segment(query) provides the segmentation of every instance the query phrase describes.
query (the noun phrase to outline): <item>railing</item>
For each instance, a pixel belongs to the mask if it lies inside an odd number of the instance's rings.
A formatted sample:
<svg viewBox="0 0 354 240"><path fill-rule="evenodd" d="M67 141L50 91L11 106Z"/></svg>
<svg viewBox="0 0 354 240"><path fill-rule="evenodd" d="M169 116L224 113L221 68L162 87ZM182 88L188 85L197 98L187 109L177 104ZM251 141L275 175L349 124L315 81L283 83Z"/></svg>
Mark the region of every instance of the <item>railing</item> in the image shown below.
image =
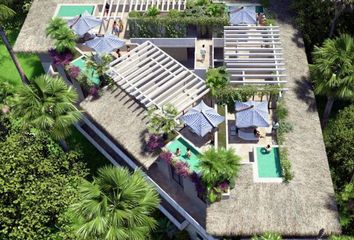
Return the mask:
<svg viewBox="0 0 354 240"><path fill-rule="evenodd" d="M172 198L153 180L145 173L143 171L143 174L147 181L151 183L156 189L160 195L162 197L170 204L204 237L209 240L216 240L211 236L210 236L200 224L187 212ZM121 150L104 134L93 124L88 119L84 117L83 122L86 124L107 144L129 165L132 169L138 169L139 167ZM93 139L76 123L76 128L99 150L102 154L116 166L120 166L105 150L96 143L94 139ZM165 215L170 219L175 219L171 221L175 224L178 221L170 214ZM163 209L162 212L165 213L168 211L160 205L159 209ZM179 223L175 226L184 225L186 223L179 224Z"/></svg>

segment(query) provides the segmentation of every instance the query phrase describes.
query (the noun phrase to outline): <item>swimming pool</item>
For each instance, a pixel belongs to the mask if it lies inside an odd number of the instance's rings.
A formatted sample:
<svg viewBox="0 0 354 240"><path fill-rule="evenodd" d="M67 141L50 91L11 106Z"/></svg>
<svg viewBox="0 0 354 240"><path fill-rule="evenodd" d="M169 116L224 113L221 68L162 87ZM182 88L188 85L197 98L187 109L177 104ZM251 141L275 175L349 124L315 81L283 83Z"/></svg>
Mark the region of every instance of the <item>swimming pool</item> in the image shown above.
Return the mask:
<svg viewBox="0 0 354 240"><path fill-rule="evenodd" d="M72 61L71 64L72 65L80 68L81 71L86 73L91 82L97 85L101 84L100 83L100 80L98 75L95 70L91 69L87 69L86 66L86 57L84 56L82 56Z"/></svg>
<svg viewBox="0 0 354 240"><path fill-rule="evenodd" d="M281 182L282 180L282 170L280 160L279 151L279 147L277 146L273 146L270 152L267 152L265 148L260 146L256 146L254 149L254 176L256 181L265 182Z"/></svg>
<svg viewBox="0 0 354 240"><path fill-rule="evenodd" d="M68 4L61 4L63 5L59 5L56 12L56 17L69 18L77 16L81 14L86 11L93 15L96 5L92 5Z"/></svg>
<svg viewBox="0 0 354 240"><path fill-rule="evenodd" d="M197 173L199 172L199 163L200 161L198 157L200 154L198 150L193 147L191 143L190 143L181 136L180 136L175 139L169 143L168 143L166 147L170 152L175 153L178 147L180 149L181 153L179 157L180 160L189 164L189 169ZM190 158L187 158L186 154L187 150L187 148L189 148L191 152L191 154Z"/></svg>

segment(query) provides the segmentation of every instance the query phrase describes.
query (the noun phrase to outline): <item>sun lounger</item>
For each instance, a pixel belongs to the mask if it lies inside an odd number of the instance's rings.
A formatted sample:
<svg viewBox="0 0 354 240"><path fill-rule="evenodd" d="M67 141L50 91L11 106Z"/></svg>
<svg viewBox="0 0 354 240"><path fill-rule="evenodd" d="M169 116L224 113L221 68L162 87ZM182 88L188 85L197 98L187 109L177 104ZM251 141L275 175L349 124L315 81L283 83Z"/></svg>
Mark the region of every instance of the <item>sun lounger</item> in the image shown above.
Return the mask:
<svg viewBox="0 0 354 240"><path fill-rule="evenodd" d="M259 137L255 136L254 133L249 132L245 132L241 130L239 130L238 133L238 135L241 139L249 141L258 141L259 139Z"/></svg>

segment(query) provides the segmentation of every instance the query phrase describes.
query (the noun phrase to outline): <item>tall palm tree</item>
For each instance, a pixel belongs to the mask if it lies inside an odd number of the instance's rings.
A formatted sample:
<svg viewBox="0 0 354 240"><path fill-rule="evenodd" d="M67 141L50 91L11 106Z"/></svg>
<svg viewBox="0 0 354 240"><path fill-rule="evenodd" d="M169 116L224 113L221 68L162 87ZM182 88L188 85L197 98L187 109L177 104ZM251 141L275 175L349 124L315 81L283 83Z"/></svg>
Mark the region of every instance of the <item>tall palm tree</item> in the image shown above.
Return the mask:
<svg viewBox="0 0 354 240"><path fill-rule="evenodd" d="M46 31L46 35L50 37L54 41L54 45L57 52L61 53L67 51L71 51L75 48L76 44L76 38L77 38L74 32L68 27L66 22L63 19L59 18L53 18L49 23L45 31Z"/></svg>
<svg viewBox="0 0 354 240"><path fill-rule="evenodd" d="M158 195L155 189L146 182L139 169L130 174L128 170L124 168L118 168L114 166L107 166L98 170L98 175L93 182L84 181L79 187L79 197L78 202L72 205L69 210L69 214L73 221L73 228L76 234L80 239L133 240L141 240L146 239L152 229L156 228L156 220L149 215L156 209L159 203Z"/></svg>
<svg viewBox="0 0 354 240"><path fill-rule="evenodd" d="M327 96L327 102L323 116L322 125L326 126L335 98L350 99L354 97L354 39L349 35L344 34L334 39L327 39L324 43L322 47L315 46L315 49L313 53L313 63L310 67L311 75L315 85L315 93L320 94Z"/></svg>
<svg viewBox="0 0 354 240"><path fill-rule="evenodd" d="M14 109L14 113L24 126L31 126L39 129L49 134L54 139L60 141L65 151L67 148L64 139L71 133L71 125L79 120L81 116L81 113L74 104L78 98L76 91L72 87L68 87L62 79L57 77L52 77L48 75L41 75L33 80L30 85L25 85L20 88L16 97Z"/></svg>
<svg viewBox="0 0 354 240"><path fill-rule="evenodd" d="M15 11L13 10L9 7L8 6L8 1L1 1L0 4L0 24L1 24L6 20L11 17L15 15Z"/></svg>

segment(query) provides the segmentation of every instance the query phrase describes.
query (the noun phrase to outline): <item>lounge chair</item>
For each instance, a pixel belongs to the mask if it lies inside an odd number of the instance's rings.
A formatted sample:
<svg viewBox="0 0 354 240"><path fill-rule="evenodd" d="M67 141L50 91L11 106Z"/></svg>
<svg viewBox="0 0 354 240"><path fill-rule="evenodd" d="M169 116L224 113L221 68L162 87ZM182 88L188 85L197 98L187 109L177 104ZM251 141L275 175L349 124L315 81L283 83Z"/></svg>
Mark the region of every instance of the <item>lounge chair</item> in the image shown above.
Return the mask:
<svg viewBox="0 0 354 240"><path fill-rule="evenodd" d="M238 130L238 135L241 139L249 141L258 141L259 139L259 137L255 136L254 133L249 132L245 132L241 130Z"/></svg>

